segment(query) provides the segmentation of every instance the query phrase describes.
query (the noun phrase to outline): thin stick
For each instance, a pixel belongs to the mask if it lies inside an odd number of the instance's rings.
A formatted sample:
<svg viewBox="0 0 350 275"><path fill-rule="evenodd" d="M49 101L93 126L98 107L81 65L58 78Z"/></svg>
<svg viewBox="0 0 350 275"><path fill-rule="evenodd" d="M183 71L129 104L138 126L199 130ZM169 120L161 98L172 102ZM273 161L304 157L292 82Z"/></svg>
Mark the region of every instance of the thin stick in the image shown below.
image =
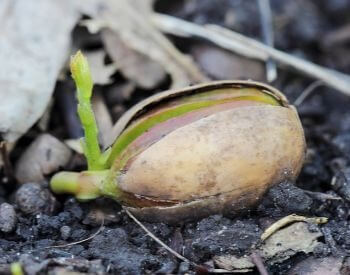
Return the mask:
<svg viewBox="0 0 350 275"><path fill-rule="evenodd" d="M70 246L79 244L90 240L96 237L104 228L104 219L102 219L101 225L97 231L93 234L87 238L82 240L66 244L62 245L58 245L45 247L45 249L56 248L61 248L68 247Z"/></svg>
<svg viewBox="0 0 350 275"><path fill-rule="evenodd" d="M293 105L297 106L296 107L301 105L308 96L317 88L323 85L324 85L323 81L319 80L317 81L315 81L308 86L307 87L299 96L296 100L295 100Z"/></svg>
<svg viewBox="0 0 350 275"><path fill-rule="evenodd" d="M196 268L197 270L209 273L214 273L218 274L223 273L234 273L232 272L227 270L221 269L214 269L199 265L189 260L168 246L151 232L128 210L124 207L123 208L124 210L131 219L145 231L147 235L148 235L155 241L173 255L179 259L183 261L188 263Z"/></svg>
<svg viewBox="0 0 350 275"><path fill-rule="evenodd" d="M257 0L260 12L261 29L264 43L269 46L273 48L274 48L274 37L272 19L272 14L271 10L270 1L268 0ZM266 62L265 67L266 65L266 77L268 82L273 82L277 77L277 71L276 64L270 57Z"/></svg>
<svg viewBox="0 0 350 275"><path fill-rule="evenodd" d="M269 275L267 270L263 262L262 258L258 252L253 252L250 256L250 258L257 268L260 274L263 275Z"/></svg>
<svg viewBox="0 0 350 275"><path fill-rule="evenodd" d="M347 95L350 95L350 77L347 75L315 64L311 62L294 56L270 47L236 32L214 25L209 25L203 26L188 22L168 15L154 14L151 19L157 27L163 31L172 34L187 37L196 36L208 40L226 49L237 53L247 57L265 61L269 58L273 59L281 65L289 66L314 78L321 80L327 85L340 91Z"/></svg>
<svg viewBox="0 0 350 275"><path fill-rule="evenodd" d="M130 211L125 208L123 208L129 217L137 224L155 241L163 247L169 252L179 259L192 265L198 268L201 267L184 257L174 250L172 249L168 246L151 232L133 215Z"/></svg>

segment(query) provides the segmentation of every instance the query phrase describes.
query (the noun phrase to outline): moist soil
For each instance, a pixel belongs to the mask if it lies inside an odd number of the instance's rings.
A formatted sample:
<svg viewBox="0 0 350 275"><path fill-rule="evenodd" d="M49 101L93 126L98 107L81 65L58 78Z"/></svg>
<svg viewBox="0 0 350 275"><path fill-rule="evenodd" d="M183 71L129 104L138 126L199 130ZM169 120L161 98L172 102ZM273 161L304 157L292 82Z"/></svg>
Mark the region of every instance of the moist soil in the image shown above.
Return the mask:
<svg viewBox="0 0 350 275"><path fill-rule="evenodd" d="M202 267L196 268L185 262L181 262L153 240L136 224L127 215L116 202L106 199L99 199L93 202L82 203L69 196L57 196L50 192L47 181L19 186L6 171L2 171L2 183L0 187L0 202L4 203L0 210L0 218L4 229L0 234L0 274L9 273L9 264L19 260L28 274L60 274L56 267L92 274L206 274L213 265L213 256L234 255L238 257L252 252L252 248L260 246L260 235L268 225L289 214L329 217L328 223L316 226L323 234L312 254L313 260L332 256L345 258L350 252L350 98L332 89L322 86L317 89L297 108L304 127L308 148L305 164L296 183L284 182L269 190L256 208L238 217L231 218L215 215L199 221L171 226L161 223L143 223L149 230L173 249ZM277 48L331 68L350 74L349 40L330 45L327 36L350 22L350 2L346 0L283 1L271 0L272 9L279 27L275 32L275 43ZM157 11L171 14L199 24L209 23L221 25L260 40L261 34L258 8L255 1L219 1L202 0L198 1L175 1L171 4L167 1L158 1L155 6ZM73 90L71 80L57 83L55 96L56 102L51 112L49 132L60 139L77 137L82 132L70 130L60 114L68 106L58 91ZM283 91L292 103L313 80L298 73L280 69L278 73L278 80L272 84ZM106 87L97 87L97 93L102 91L115 121L128 107L151 94L168 88L170 79L151 91L137 90L128 98L117 97L118 104L113 103ZM310 256L301 252L279 263L264 262L269 274L286 274L299 263ZM84 27L78 27L73 34L80 48L87 50L101 48L99 37L88 35ZM171 37L178 48L194 57L199 45L213 46L204 41ZM31 141L39 134L38 127L33 127L20 141L11 155L11 162L15 163ZM84 169L86 164L80 156L75 155L66 169L75 170ZM127 82L121 75L115 74L114 81ZM213 58L210 64L219 70L220 66ZM248 70L241 78L251 78ZM256 269L247 274L259 274Z"/></svg>

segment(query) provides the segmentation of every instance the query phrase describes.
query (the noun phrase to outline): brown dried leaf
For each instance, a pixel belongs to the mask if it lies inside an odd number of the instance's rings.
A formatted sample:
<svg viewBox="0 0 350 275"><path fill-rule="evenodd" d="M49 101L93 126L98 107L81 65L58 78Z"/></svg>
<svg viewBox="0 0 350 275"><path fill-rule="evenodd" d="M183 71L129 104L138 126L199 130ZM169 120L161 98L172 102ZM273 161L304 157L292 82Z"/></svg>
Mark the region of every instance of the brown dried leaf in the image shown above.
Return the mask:
<svg viewBox="0 0 350 275"><path fill-rule="evenodd" d="M306 254L311 253L319 243L316 239L323 235L319 231L313 232L309 231L307 223L303 222L298 222L276 232L268 238L258 251L263 258L271 264L282 262L296 254L302 252ZM215 263L221 268L236 272L248 272L253 266L252 261L247 256L239 257L241 258L231 255L225 255L223 256L218 256L214 257Z"/></svg>
<svg viewBox="0 0 350 275"><path fill-rule="evenodd" d="M109 64L107 66L104 62L105 56L105 51L101 50L97 50L99 51L90 52L86 52L86 56L90 65L90 68L94 84L103 85L109 84L113 81L109 78L116 72L117 68L118 67L114 64Z"/></svg>
<svg viewBox="0 0 350 275"><path fill-rule="evenodd" d="M70 148L70 149L79 154L83 155L84 153L84 152L81 140L80 138L76 139L68 139L63 142Z"/></svg>
<svg viewBox="0 0 350 275"><path fill-rule="evenodd" d="M307 223L301 222L297 222L275 233L266 240L265 243L261 249L261 255L266 259L270 259L270 261L274 263L283 261L300 252L304 252L306 254L312 252L313 250L319 243L316 239L322 236L321 232L309 232Z"/></svg>
<svg viewBox="0 0 350 275"><path fill-rule="evenodd" d="M119 70L120 70L124 77L136 83L137 86L147 89L151 89L159 85L166 77L166 73L162 66L145 55L134 50L127 46L120 38L117 33L108 29L104 29L102 32L102 39L105 45L106 49L108 53L111 57L118 65Z"/></svg>
<svg viewBox="0 0 350 275"><path fill-rule="evenodd" d="M233 255L225 255L221 256L215 256L214 259L215 264L220 268L231 271L236 272L251 272L254 267L254 264L253 264L248 256L244 256L240 258L237 257Z"/></svg>
<svg viewBox="0 0 350 275"><path fill-rule="evenodd" d="M109 136L113 126L112 119L103 98L99 93L95 93L92 100L92 105L93 109L96 119L99 131L100 141L103 147L107 144Z"/></svg>
<svg viewBox="0 0 350 275"><path fill-rule="evenodd" d="M94 27L94 31L99 28L106 27L112 30L119 37L121 41L131 49L139 53L160 64L170 75L172 79L172 88L186 86L191 83L196 83L208 80L200 71L192 60L177 50L173 45L152 23L150 17L152 13L152 5L153 1L139 0L119 0L117 1L108 1L100 3L105 7L100 9L98 13L91 14L96 23L90 24Z"/></svg>
<svg viewBox="0 0 350 275"><path fill-rule="evenodd" d="M44 180L44 176L53 172L57 171L60 167L65 166L68 162L72 154L69 148L64 144L54 137L48 134L43 134L38 137L32 143L21 156L16 165L15 171L15 175L17 179L20 183L33 182L39 182Z"/></svg>
<svg viewBox="0 0 350 275"><path fill-rule="evenodd" d="M80 16L75 2L68 0L57 1L35 0L5 0L0 2L0 22L1 28L0 61L1 65L0 76L0 96L2 100L0 107L0 130L7 141L15 141L31 127L43 114L52 94L56 80L69 52L70 40L70 33Z"/></svg>

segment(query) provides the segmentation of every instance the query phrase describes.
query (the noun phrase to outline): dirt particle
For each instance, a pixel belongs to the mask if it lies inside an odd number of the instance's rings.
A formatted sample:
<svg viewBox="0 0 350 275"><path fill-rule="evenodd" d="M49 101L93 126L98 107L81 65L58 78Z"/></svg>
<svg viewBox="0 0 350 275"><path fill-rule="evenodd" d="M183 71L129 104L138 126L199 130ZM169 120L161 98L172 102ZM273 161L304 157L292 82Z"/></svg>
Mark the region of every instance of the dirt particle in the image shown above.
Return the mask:
<svg viewBox="0 0 350 275"><path fill-rule="evenodd" d="M26 214L47 213L51 213L55 210L56 202L54 198L48 190L48 189L44 188L40 185L33 183L28 183L21 186L17 191L15 195L16 204L22 212Z"/></svg>

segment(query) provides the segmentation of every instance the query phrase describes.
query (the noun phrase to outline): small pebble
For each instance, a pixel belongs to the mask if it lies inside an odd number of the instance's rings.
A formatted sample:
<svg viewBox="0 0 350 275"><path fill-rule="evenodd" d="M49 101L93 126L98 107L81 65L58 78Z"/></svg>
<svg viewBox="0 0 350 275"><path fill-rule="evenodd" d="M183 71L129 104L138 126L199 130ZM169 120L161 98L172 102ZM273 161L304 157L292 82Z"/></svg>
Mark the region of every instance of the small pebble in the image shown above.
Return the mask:
<svg viewBox="0 0 350 275"><path fill-rule="evenodd" d="M0 206L0 230L5 233L13 231L16 225L16 221L17 221L16 217L16 213L13 206L10 204L6 203L2 203Z"/></svg>
<svg viewBox="0 0 350 275"><path fill-rule="evenodd" d="M26 183L21 186L17 191L15 197L16 202L19 208L23 213L27 214L31 214L44 213L48 214L53 212L55 207L55 200L49 191L45 188L38 184L32 183Z"/></svg>
<svg viewBox="0 0 350 275"><path fill-rule="evenodd" d="M67 240L70 237L71 233L71 228L68 226L62 226L60 229L61 237L63 240Z"/></svg>

